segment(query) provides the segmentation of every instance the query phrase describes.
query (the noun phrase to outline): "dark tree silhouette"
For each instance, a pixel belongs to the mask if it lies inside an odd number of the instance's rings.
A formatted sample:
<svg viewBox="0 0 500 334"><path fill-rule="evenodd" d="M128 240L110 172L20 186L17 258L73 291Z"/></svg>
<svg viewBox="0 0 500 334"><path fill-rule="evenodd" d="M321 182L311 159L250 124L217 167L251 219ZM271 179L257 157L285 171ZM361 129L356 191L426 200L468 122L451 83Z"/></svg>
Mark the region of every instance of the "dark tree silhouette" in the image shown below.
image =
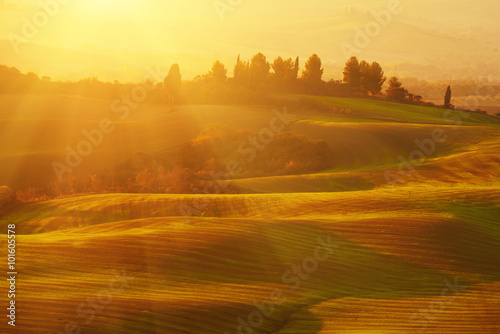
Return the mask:
<svg viewBox="0 0 500 334"><path fill-rule="evenodd" d="M211 69L208 74L208 77L218 83L225 83L227 79L227 70L223 64L219 61L217 60L213 65Z"/></svg>
<svg viewBox="0 0 500 334"><path fill-rule="evenodd" d="M452 87L448 86L445 94L444 101L444 107L446 108L450 108L451 106L451 97L452 95L451 88Z"/></svg>
<svg viewBox="0 0 500 334"><path fill-rule="evenodd" d="M299 68L299 57L296 57L294 68L294 77L292 78L296 79L298 78Z"/></svg>
<svg viewBox="0 0 500 334"><path fill-rule="evenodd" d="M372 62L372 64L369 64L363 60L360 64L360 71L361 75L360 84L361 88L366 91L371 93L372 95L376 95L380 93L383 85L386 80L386 77L384 77L384 73L381 66L376 62Z"/></svg>
<svg viewBox="0 0 500 334"><path fill-rule="evenodd" d="M390 88L398 88L402 87L402 84L397 77L391 77L388 83Z"/></svg>
<svg viewBox="0 0 500 334"><path fill-rule="evenodd" d="M274 72L274 77L277 81L278 83L282 83L286 80L290 80L296 78L295 73L295 69L293 61L291 58L284 60L280 57L279 57L277 58L276 58L271 66Z"/></svg>
<svg viewBox="0 0 500 334"><path fill-rule="evenodd" d="M279 90L287 90L291 88L297 78L297 75L294 62L291 58L284 60L280 57L279 57L274 60L271 66L273 70L272 77L271 75L272 80L272 84Z"/></svg>
<svg viewBox="0 0 500 334"><path fill-rule="evenodd" d="M167 96L168 102L168 106L172 109L174 105L175 100L178 96L180 91L181 83L181 76L180 69L178 64L173 64L170 69L168 74L164 80L164 85Z"/></svg>
<svg viewBox="0 0 500 334"><path fill-rule="evenodd" d="M322 63L321 60L318 55L314 54L306 61L305 66L305 68L302 74L302 79L309 83L314 84L320 83L321 81L324 70L322 67Z"/></svg>
<svg viewBox="0 0 500 334"><path fill-rule="evenodd" d="M285 78L286 74L286 69L285 62L281 57L277 57L273 62L271 66L274 72L274 77L279 80L281 79L282 80Z"/></svg>
<svg viewBox="0 0 500 334"><path fill-rule="evenodd" d="M407 95L408 95L408 91L402 87L402 83L399 81L397 77L392 77L389 81L389 87L386 92L388 98L394 99L400 101L401 101L405 100Z"/></svg>
<svg viewBox="0 0 500 334"><path fill-rule="evenodd" d="M233 79L236 86L247 86L249 82L249 64L246 62L240 60L240 55L238 55L237 61L234 67L233 72Z"/></svg>
<svg viewBox="0 0 500 334"><path fill-rule="evenodd" d="M269 72L271 67L269 63L267 62L266 57L261 53L257 53L252 59L250 63L249 69L250 73L250 83L253 88L258 87L265 83L269 75Z"/></svg>
<svg viewBox="0 0 500 334"><path fill-rule="evenodd" d="M361 87L361 70L360 65L357 58L356 57L352 57L346 62L343 73L344 77L343 76L343 81L348 84L353 88L356 89L360 89Z"/></svg>

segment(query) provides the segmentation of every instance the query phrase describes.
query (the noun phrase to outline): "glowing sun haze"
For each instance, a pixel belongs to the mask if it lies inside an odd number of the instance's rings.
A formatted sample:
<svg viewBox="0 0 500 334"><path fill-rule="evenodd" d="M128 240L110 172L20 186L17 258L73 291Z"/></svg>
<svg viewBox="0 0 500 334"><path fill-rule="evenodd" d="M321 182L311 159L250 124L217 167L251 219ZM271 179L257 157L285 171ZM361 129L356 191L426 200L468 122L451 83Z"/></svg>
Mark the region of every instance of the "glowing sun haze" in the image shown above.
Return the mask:
<svg viewBox="0 0 500 334"><path fill-rule="evenodd" d="M270 60L279 55L286 57L300 56L302 61L313 53L319 54L326 66L325 75L332 77L333 69L346 62L339 46L342 42L353 43L356 27L362 28L373 18L368 11L387 9L389 1L367 0L326 2L322 0L298 1L243 0L237 5L228 5L228 0L174 0L170 1L150 0L67 0L58 13L25 45L21 45L18 54L13 53L8 37L10 32L22 36L23 19L31 20L34 14L40 10L39 2L48 3L56 0L27 0L23 1L0 1L0 64L17 67L24 71L29 70L56 78L73 79L94 76L107 80L138 80L146 65L167 67L173 62L179 62L185 78L191 78L208 70L212 62L220 58L230 71L238 54L248 59L257 52L263 52ZM391 18L391 22L357 56L390 64L407 61L423 64L433 58L449 57L454 66L468 66L472 63L497 61L499 54L494 51L499 45L498 1L494 0L470 1L420 1L400 0L402 12ZM352 7L365 12L356 16L346 8ZM479 46L484 52L474 52Z"/></svg>

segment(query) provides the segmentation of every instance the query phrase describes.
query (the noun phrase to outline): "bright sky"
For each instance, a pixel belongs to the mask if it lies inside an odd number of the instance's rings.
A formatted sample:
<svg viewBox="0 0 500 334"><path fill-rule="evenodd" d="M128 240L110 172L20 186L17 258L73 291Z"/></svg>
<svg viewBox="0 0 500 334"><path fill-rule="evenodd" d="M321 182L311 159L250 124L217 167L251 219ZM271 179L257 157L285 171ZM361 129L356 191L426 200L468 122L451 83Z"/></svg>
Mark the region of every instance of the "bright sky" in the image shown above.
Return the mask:
<svg viewBox="0 0 500 334"><path fill-rule="evenodd" d="M240 52L246 59L260 50L270 58L280 55L285 57L306 56L316 53L332 64L345 62L343 57L339 57L339 43L343 41L351 42L355 35L354 28L365 24L368 19L355 22L335 17L349 6L364 10L387 8L390 1L370 0L339 0L333 1L315 0L303 1L281 0L231 0L237 5L228 5L228 0L58 0L64 3L34 37L28 39L31 46L22 44L16 57L0 49L0 63L51 75L68 68L66 62L73 61L75 70L70 76L100 75L107 78L106 70L111 71L110 76L126 72L130 74L119 78L135 78L141 63L157 64L162 58L167 63L185 61L181 66L188 77L204 73L216 58L231 63ZM500 28L498 0L418 0L400 0L403 12L394 18L394 22L409 24L415 29L445 29L456 32L472 28L498 32ZM22 30L26 19L33 23L33 16L40 12L39 3L58 4L57 0L0 1L0 39L7 40L15 34L24 37ZM401 43L404 38L393 38L395 24L380 33L379 41L392 38L394 43ZM365 52L369 57L376 58L380 52L366 48ZM420 56L412 50L406 52L412 60ZM42 50L33 48L33 44L53 47ZM88 52L92 53L93 60L83 59ZM219 4L223 14L218 14L214 4ZM75 52L72 57L64 54L69 50ZM39 54L39 58L33 58L35 53Z"/></svg>

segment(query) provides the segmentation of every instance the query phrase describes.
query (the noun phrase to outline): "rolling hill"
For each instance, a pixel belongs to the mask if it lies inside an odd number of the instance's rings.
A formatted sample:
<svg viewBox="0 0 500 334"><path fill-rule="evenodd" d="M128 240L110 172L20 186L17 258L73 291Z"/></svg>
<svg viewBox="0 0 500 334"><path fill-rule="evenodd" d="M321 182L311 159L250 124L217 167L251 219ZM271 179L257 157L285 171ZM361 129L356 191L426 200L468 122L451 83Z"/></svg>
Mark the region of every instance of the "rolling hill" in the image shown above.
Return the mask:
<svg viewBox="0 0 500 334"><path fill-rule="evenodd" d="M447 110L372 100L316 97L333 107L350 109L350 113L321 112L313 110L290 110L295 116L287 131L326 141L334 153L335 168L312 174L231 179L231 183L247 192L243 194L141 194L119 193L91 194L33 203L16 203L0 214L2 228L16 223L17 262L19 275L17 301L19 316L15 332L2 323L2 333L94 333L251 334L428 333L500 333L500 217L499 119L477 114L450 114L443 118ZM50 97L33 96L23 100L11 95L0 97L1 170L0 181L31 182L52 177L39 158L60 159L66 145L78 143L82 129L95 127L102 117L110 117L109 102L60 96ZM196 137L207 124L218 123L255 130L268 126L273 108L258 106L183 106L170 113L157 106L145 104L125 121L116 123L116 128L82 165L81 169L103 168L128 158L138 151L149 153L173 147ZM420 159L412 159L426 148L433 152ZM187 215L185 207L197 207ZM0 255L5 256L7 247L1 248ZM427 143L423 148L416 141ZM37 175L27 176L36 169Z"/></svg>

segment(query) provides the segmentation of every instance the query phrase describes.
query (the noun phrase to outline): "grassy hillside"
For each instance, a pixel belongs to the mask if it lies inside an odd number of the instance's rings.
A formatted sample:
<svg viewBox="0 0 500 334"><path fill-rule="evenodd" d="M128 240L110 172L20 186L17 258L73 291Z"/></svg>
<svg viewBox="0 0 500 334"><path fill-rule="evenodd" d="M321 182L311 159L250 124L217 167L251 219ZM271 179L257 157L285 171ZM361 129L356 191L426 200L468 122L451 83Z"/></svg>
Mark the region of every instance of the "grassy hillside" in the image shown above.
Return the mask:
<svg viewBox="0 0 500 334"><path fill-rule="evenodd" d="M0 213L0 227L5 230L8 224L16 224L19 323L15 331L1 324L1 333L62 333L69 322L83 333L131 333L216 334L237 333L242 321L253 326L240 328L241 333L270 334L407 333L500 333L500 215L499 120L474 113L460 127L441 118L446 110L361 99L317 98L334 106L353 110L345 115L311 110L292 110L296 116L287 129L293 133L327 141L336 165L330 170L309 174L231 179L230 183L246 194L151 194L109 193L61 198L35 203L16 203ZM27 181L46 178L39 155L49 160L59 155L59 150L79 140L79 131L95 124L109 113L107 102L60 97L31 97L24 100L5 96L1 98L1 160L13 163L0 169L2 180L22 179L30 169L41 172ZM274 112L268 107L186 106L169 113L157 106L142 106L107 137L81 168L103 167L131 157L136 151L155 152L194 138L207 123L219 123L257 131L268 126ZM415 142L429 140L437 132L447 139L434 143L433 152L411 166L411 173L400 174L401 157L409 161L416 150L425 150ZM10 146L4 143L24 128L32 130ZM123 288L112 289L118 276ZM395 183L387 175L400 175ZM0 255L5 257L7 247L1 247ZM68 107L64 113L58 103Z"/></svg>
<svg viewBox="0 0 500 334"><path fill-rule="evenodd" d="M355 140L353 145L342 146L338 168L321 173L302 175L276 176L232 180L231 184L251 192L265 193L280 192L322 192L368 190L379 188L392 188L394 184L391 179L386 177L386 173L401 177L400 185L423 187L443 186L466 187L470 185L499 185L500 173L499 165L500 143L496 132L491 132L491 139L458 146L456 143L467 138L467 133L462 132L453 146L443 143L440 149L436 149L436 154L428 156L424 161L413 164L408 163L403 164L398 158L403 157L405 161L409 160L410 153L405 153L401 146L407 144L408 150L412 147L411 142L402 140L384 145L371 140L366 140L368 144L356 146ZM478 128L474 127L470 133L475 133L478 141L483 136L488 137L488 128ZM399 169L402 165L405 172L400 174ZM418 150L418 146L413 143L413 150ZM361 158L366 162L363 166ZM409 168L414 169L408 173ZM353 168L349 169L349 163Z"/></svg>
<svg viewBox="0 0 500 334"><path fill-rule="evenodd" d="M480 124L495 125L500 125L500 119L489 116L476 113L462 113L458 111L445 110L437 107L431 107L403 104L393 102L363 98L316 97L312 98L342 110L350 110L348 114L354 119L359 118L366 120L378 120L392 122L414 123L425 124L443 124L447 125L451 124L455 125L457 119L461 119L463 125L476 125Z"/></svg>
<svg viewBox="0 0 500 334"><path fill-rule="evenodd" d="M252 313L252 302L265 300L275 288L286 292L287 299L256 333L338 333L337 323L352 330L375 328L379 330L414 330L412 325L404 321L419 304L424 306L440 296L447 280L467 287L458 297L446 305L446 312L440 313L435 333L451 333L454 316L463 313L468 314L467 303L482 300L474 311L483 313L475 328L492 329L499 310L490 306L499 301L498 280L500 276L499 263L495 256L500 250L500 230L494 220L500 212L500 190L489 187L473 187L458 189L436 187L432 189L401 188L397 191L385 190L343 193L244 195L206 195L208 205L202 217L182 217L178 206L182 203L190 204L196 195L95 195L24 205L11 212L9 218L18 224L18 243L23 247L18 259L23 277L19 298L26 312L37 315L23 321L23 333L58 331L65 321L83 321L73 310L89 296L96 296L110 279L111 270L117 268L134 277L125 291L116 295L98 318L87 326L89 332L126 332L211 333L236 332L236 317ZM335 245L334 252L296 291L281 281L282 273L312 254L318 238L330 238ZM391 316L382 323L368 317L370 307L376 307L379 314ZM346 320L354 315L352 307L366 309L359 316L365 320L352 322ZM489 299L481 300L479 296L486 293ZM52 322L44 320L56 317L61 320Z"/></svg>
<svg viewBox="0 0 500 334"><path fill-rule="evenodd" d="M55 180L56 176L51 166L54 161L64 163L67 155L66 146L76 149L81 140L88 140L81 131L99 129L99 122L105 118L113 121L115 127L111 133L105 135L101 145L93 148L92 154L85 158L77 171L93 171L119 163L131 157L134 153L141 152L150 153L171 148L194 138L209 124L216 123L227 124L235 128L246 128L257 130L267 125L273 116L272 108L256 107L202 106L178 106L174 112L163 106L151 105L140 105L135 109L131 109L129 116L121 120L122 113L113 113L111 101L105 101L62 96L9 96L1 95L0 100L0 163L3 167L0 171L0 184L8 184L15 187L38 185L50 180Z"/></svg>
<svg viewBox="0 0 500 334"><path fill-rule="evenodd" d="M138 152L151 153L172 148L194 138L209 124L225 124L235 129L249 129L256 132L268 126L274 116L273 107L214 106L182 106L171 112L162 106L142 104L131 110L127 117L120 119L124 114L113 112L112 102L63 96L31 96L1 95L0 100L0 157L0 183L16 187L40 186L57 179L51 164L55 161L65 163L68 147L76 150L79 143L87 139L81 131L98 129L101 119L111 119L114 127L110 134L105 134L102 143L92 148L92 153L77 167L76 172L92 172L123 162ZM414 140L428 138L437 126L441 126L450 140L437 148L436 155L451 148L497 136L500 119L473 113L461 114L455 111L443 118L447 111L442 109L408 105L376 100L321 97L313 97L334 107L349 109L352 113L321 112L313 110L290 110L297 118L288 128L294 132L314 138L325 139L335 151L336 171L397 163L399 154L406 156L415 148ZM455 127L459 120L461 126Z"/></svg>

